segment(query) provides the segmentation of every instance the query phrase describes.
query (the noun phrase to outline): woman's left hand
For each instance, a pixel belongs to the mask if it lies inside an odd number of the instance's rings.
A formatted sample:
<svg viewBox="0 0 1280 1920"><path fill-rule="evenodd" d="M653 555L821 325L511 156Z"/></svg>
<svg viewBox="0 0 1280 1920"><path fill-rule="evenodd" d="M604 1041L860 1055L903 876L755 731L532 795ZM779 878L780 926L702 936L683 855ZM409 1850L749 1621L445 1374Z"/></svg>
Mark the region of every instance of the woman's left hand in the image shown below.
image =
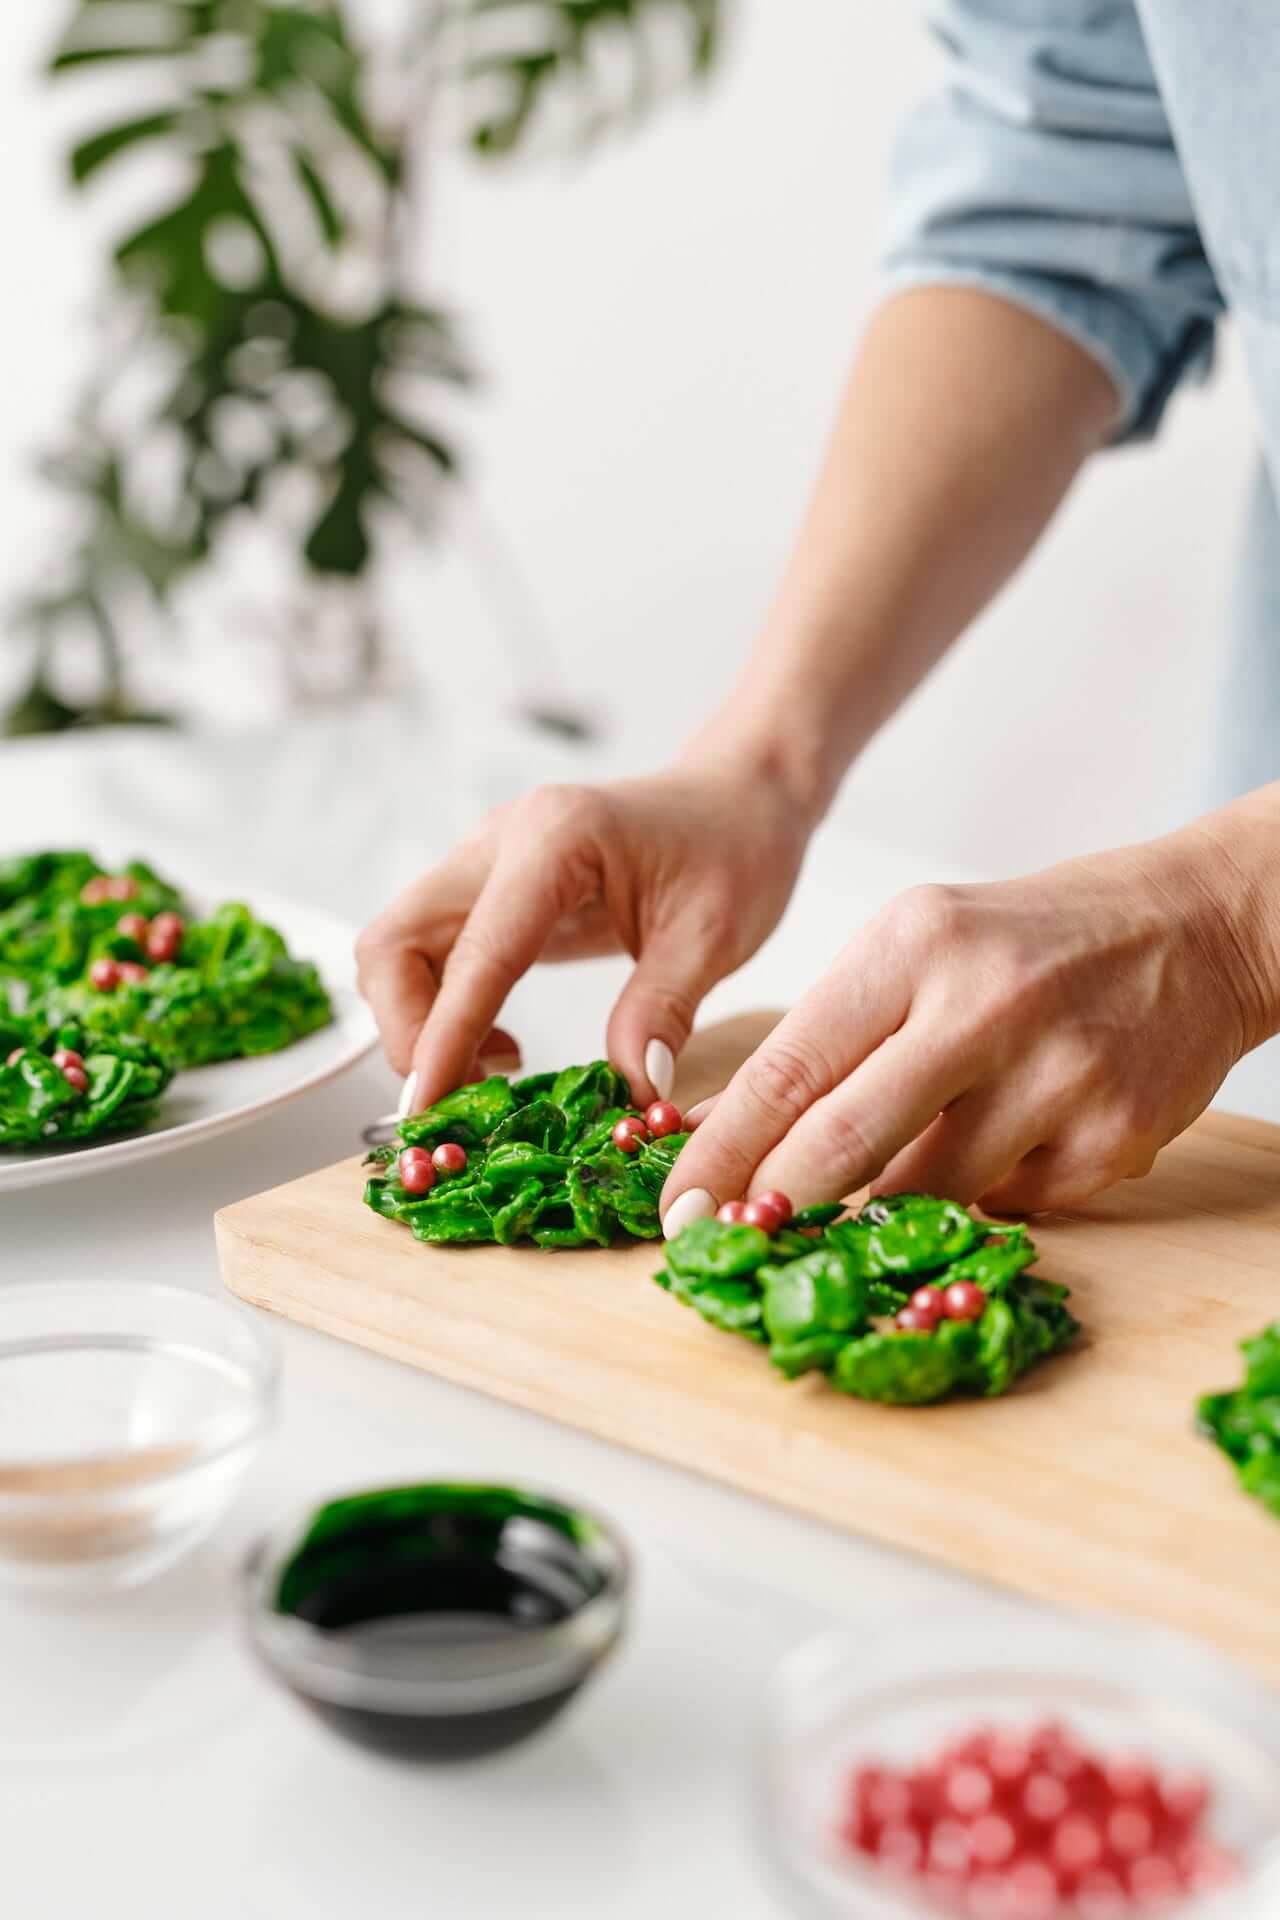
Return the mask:
<svg viewBox="0 0 1280 1920"><path fill-rule="evenodd" d="M1273 1030L1276 986L1248 913L1232 894L1232 861L1215 836L1196 826L1162 841L1070 862L1027 879L967 887L926 886L902 895L856 935L828 974L799 1002L714 1101L680 1158L661 1199L667 1234L728 1199L777 1188L801 1205L847 1197L869 1182L884 1191L929 1191L1008 1213L1062 1207L1149 1169L1157 1152L1203 1111L1238 1058Z"/></svg>

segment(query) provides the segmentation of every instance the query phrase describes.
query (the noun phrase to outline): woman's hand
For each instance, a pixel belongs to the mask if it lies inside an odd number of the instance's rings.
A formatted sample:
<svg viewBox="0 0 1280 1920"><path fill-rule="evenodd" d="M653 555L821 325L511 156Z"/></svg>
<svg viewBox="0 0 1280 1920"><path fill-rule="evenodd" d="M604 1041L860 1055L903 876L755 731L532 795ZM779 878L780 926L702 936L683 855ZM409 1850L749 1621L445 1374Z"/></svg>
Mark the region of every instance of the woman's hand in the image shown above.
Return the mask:
<svg viewBox="0 0 1280 1920"><path fill-rule="evenodd" d="M1257 888L1246 888L1228 850L1203 825L1154 844L1068 863L1028 879L982 886L920 888L903 895L856 935L830 973L800 1002L718 1096L679 1160L661 1200L667 1234L727 1199L780 1188L799 1205L845 1198L870 1181L881 1190L924 1190L1012 1213L1064 1206L1149 1169L1157 1152L1204 1110L1233 1064L1274 1027L1274 962L1254 927Z"/></svg>
<svg viewBox="0 0 1280 1920"><path fill-rule="evenodd" d="M798 875L811 823L782 779L763 765L719 762L695 772L687 768L598 788L562 786L541 789L490 817L477 835L409 888L363 932L356 948L360 985L375 1013L388 1057L396 1071L416 1076L406 1095L414 1110L435 1100L485 1065L509 1064L515 1043L493 1025L511 988L533 963L628 952L637 964L608 1024L608 1053L642 1099L669 1095L674 1065L707 990L751 955L778 922Z"/></svg>

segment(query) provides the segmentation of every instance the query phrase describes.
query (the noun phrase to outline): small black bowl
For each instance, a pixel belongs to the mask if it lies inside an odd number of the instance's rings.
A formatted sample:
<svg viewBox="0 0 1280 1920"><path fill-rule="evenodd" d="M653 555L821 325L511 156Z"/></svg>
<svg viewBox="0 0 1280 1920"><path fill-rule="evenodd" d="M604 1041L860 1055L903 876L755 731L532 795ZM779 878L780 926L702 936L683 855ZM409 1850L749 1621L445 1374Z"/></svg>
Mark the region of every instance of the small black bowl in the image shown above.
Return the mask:
<svg viewBox="0 0 1280 1920"><path fill-rule="evenodd" d="M622 1629L629 1575L627 1553L612 1528L579 1508L543 1494L482 1484L432 1483L353 1495L310 1509L257 1544L244 1564L241 1587L247 1630L258 1656L298 1699L342 1735L385 1754L416 1760L466 1759L495 1752L536 1733L563 1709L614 1646Z"/></svg>

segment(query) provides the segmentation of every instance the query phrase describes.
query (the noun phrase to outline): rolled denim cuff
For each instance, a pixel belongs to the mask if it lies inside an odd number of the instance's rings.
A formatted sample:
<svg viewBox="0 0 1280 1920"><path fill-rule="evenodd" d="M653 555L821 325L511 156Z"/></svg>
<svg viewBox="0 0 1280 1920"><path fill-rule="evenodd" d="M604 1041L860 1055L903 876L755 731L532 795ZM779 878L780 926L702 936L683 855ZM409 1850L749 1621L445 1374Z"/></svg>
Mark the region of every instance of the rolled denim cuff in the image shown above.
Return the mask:
<svg viewBox="0 0 1280 1920"><path fill-rule="evenodd" d="M1144 302L1081 279L1032 270L1014 271L1006 268L905 253L888 260L878 281L885 296L923 286L961 286L1000 297L1040 318L1075 342L1103 368L1119 395L1119 416L1108 443L1114 446L1151 439L1156 434L1169 397L1184 378L1204 379L1212 363L1214 330L1211 320L1182 320L1173 335L1143 310Z"/></svg>

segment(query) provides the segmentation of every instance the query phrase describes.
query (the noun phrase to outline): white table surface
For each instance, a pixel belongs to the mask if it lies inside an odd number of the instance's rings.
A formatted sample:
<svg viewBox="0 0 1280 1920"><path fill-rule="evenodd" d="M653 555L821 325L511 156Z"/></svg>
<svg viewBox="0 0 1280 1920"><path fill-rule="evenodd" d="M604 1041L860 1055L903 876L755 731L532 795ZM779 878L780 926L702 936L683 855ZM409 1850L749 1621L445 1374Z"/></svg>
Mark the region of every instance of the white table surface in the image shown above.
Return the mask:
<svg viewBox="0 0 1280 1920"><path fill-rule="evenodd" d="M773 1920L789 1911L765 1869L750 1788L764 1678L785 1650L834 1621L884 1629L915 1613L943 1619L964 1606L990 1616L1021 1604L935 1567L839 1534L315 1333L277 1323L285 1363L281 1420L234 1511L205 1549L146 1588L86 1605L0 1598L0 1905L17 1919L306 1920L361 1912L381 1920L653 1920L654 1914ZM242 1645L230 1593L244 1544L284 1506L337 1491L435 1476L529 1480L582 1497L616 1518L639 1562L633 1618L623 1650L571 1714L539 1742L465 1769L409 1771L352 1750L322 1730L259 1675ZM516 739L496 739L467 774L405 715L302 727L285 740L201 741L124 737L0 748L0 847L126 841L186 878L222 873L251 898L254 883L360 918L479 807L571 763ZM0 1278L135 1276L220 1292L210 1221L215 1208L351 1152L361 1124L388 1106L394 1084L373 1060L277 1116L153 1165L0 1201ZM764 954L716 995L710 1014L794 998L861 919L900 888L934 873L833 826L822 833L791 914ZM522 986L511 1017L533 1068L596 1052L616 968L553 969ZM418 772L371 785L394 764Z"/></svg>

